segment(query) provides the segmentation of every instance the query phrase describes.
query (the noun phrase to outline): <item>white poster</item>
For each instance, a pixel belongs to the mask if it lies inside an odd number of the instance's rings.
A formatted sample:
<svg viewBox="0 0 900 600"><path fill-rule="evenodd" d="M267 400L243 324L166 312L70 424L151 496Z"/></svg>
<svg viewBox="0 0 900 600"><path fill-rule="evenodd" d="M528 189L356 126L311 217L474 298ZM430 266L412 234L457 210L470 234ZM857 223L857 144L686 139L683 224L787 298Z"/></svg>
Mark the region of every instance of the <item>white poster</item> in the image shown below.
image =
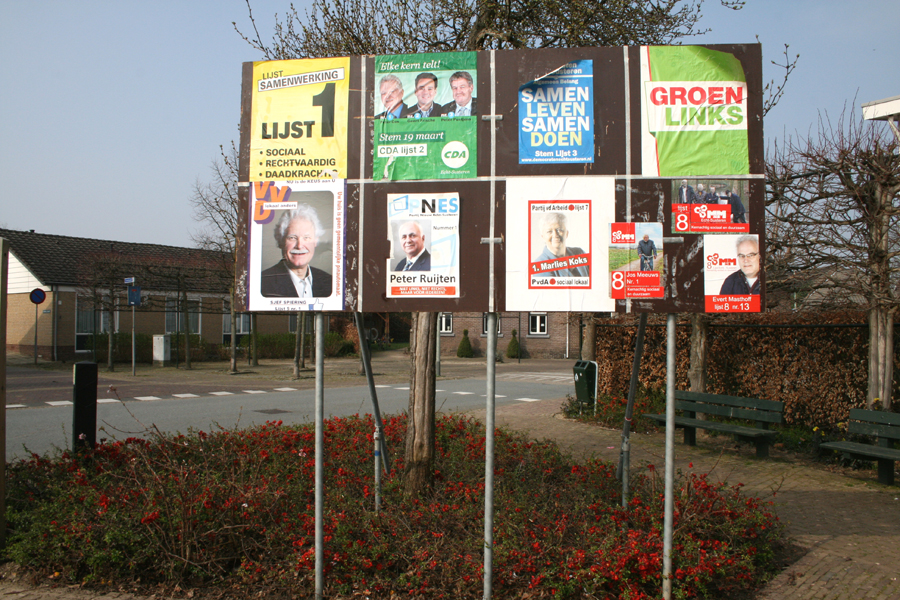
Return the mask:
<svg viewBox="0 0 900 600"><path fill-rule="evenodd" d="M506 231L506 309L512 311L575 311L608 312L615 310L615 302L610 296L610 280L608 262L608 246L601 241L607 234L615 213L615 177L529 177L525 178L507 178Z"/></svg>
<svg viewBox="0 0 900 600"><path fill-rule="evenodd" d="M459 222L460 200L458 192L433 194L389 194L387 198L388 226L387 234L391 242L391 254L386 264L387 298L458 298L460 294L459 267Z"/></svg>
<svg viewBox="0 0 900 600"><path fill-rule="evenodd" d="M253 311L340 311L344 309L345 179L326 179L310 181L264 181L251 183L248 310Z"/></svg>

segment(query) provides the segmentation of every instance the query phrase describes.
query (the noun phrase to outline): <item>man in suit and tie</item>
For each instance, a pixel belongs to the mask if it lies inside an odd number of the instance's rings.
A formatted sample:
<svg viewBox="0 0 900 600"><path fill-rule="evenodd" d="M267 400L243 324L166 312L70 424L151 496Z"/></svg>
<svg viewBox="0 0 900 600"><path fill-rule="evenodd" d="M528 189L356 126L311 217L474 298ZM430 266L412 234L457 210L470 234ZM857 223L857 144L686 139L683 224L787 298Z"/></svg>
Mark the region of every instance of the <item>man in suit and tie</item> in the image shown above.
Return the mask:
<svg viewBox="0 0 900 600"><path fill-rule="evenodd" d="M476 115L476 98L472 98L472 94L474 90L474 82L471 74L466 71L459 71L450 76L450 85L452 92L454 102L447 104L442 111L441 116L451 117L470 116Z"/></svg>
<svg viewBox="0 0 900 600"><path fill-rule="evenodd" d="M419 224L415 221L410 221L403 224L399 230L399 234L400 244L407 256L397 264L394 271L430 271L430 254L425 248L425 237Z"/></svg>
<svg viewBox="0 0 900 600"><path fill-rule="evenodd" d="M385 111L377 115L376 118L393 119L401 117L408 108L403 102L404 94L404 89L401 81L396 75L388 74L380 79L379 88L380 95Z"/></svg>
<svg viewBox="0 0 900 600"><path fill-rule="evenodd" d="M404 116L412 118L438 117L441 113L443 106L434 102L437 92L438 79L436 75L429 72L418 74L415 80L415 93L417 100L417 104L407 108Z"/></svg>
<svg viewBox="0 0 900 600"><path fill-rule="evenodd" d="M310 265L320 238L325 232L315 208L307 204L299 204L295 210L284 211L273 233L277 244L282 251L282 260L261 272L261 294L265 297L310 298L324 298L332 295L332 278L331 274Z"/></svg>

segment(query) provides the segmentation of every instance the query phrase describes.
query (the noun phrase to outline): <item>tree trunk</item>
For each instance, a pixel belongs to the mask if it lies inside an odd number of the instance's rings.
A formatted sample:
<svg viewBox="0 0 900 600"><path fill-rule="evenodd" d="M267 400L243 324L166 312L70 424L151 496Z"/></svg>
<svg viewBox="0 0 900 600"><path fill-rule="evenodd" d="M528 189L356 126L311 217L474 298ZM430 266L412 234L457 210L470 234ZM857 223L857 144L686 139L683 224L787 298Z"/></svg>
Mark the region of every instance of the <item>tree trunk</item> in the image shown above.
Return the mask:
<svg viewBox="0 0 900 600"><path fill-rule="evenodd" d="M869 310L869 362L867 408L876 409L891 410L892 402L893 362L893 315L891 311L882 307L877 307ZM876 406L876 401L880 401L880 407Z"/></svg>
<svg viewBox="0 0 900 600"><path fill-rule="evenodd" d="M688 375L690 383L690 392L706 393L707 387L708 343L708 330L709 318L704 314L694 312L691 316L691 326L690 365Z"/></svg>
<svg viewBox="0 0 900 600"><path fill-rule="evenodd" d="M584 313L584 317L586 321L584 332L584 338L581 350L581 359L585 361L596 361L596 335L597 327L592 313Z"/></svg>
<svg viewBox="0 0 900 600"><path fill-rule="evenodd" d="M237 364L237 331L237 314L235 310L234 295L234 291L232 288L232 300L230 304L231 337L230 342L230 373L238 373Z"/></svg>
<svg viewBox="0 0 900 600"><path fill-rule="evenodd" d="M427 312L413 313L410 352L411 357L409 405L408 409L409 421L406 439L404 485L407 492L414 495L418 495L431 488L433 481L434 442L435 426L435 358L437 313Z"/></svg>
<svg viewBox="0 0 900 600"><path fill-rule="evenodd" d="M259 366L258 357L257 334L257 313L251 313L251 366Z"/></svg>
<svg viewBox="0 0 900 600"><path fill-rule="evenodd" d="M303 355L303 327L302 322L305 321L303 313L298 311L297 314L297 327L294 333L296 334L294 338L294 379L300 379L300 361L303 359L299 358Z"/></svg>
<svg viewBox="0 0 900 600"><path fill-rule="evenodd" d="M190 371L191 367L190 327L188 303L186 289L183 293L183 301L182 305L183 313L183 326L185 333L185 369Z"/></svg>

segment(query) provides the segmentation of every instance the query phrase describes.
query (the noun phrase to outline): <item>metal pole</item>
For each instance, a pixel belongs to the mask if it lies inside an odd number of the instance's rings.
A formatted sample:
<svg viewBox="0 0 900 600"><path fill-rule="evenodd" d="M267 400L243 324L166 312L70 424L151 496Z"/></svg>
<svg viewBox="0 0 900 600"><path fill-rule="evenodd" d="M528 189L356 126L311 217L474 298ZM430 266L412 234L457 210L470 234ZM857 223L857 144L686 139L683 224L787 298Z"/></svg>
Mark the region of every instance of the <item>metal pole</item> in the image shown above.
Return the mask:
<svg viewBox="0 0 900 600"><path fill-rule="evenodd" d="M323 519L324 511L324 391L324 314L320 312L315 316L316 326L316 355L315 396L316 400L315 409L315 599L319 600L323 599L324 575L324 523Z"/></svg>
<svg viewBox="0 0 900 600"><path fill-rule="evenodd" d="M371 365L371 354L365 336L362 312L354 312L354 318L360 343L360 350L369 390L369 394L373 404L373 414L376 425L376 432L383 430L383 424L378 401ZM386 445L383 441L381 447L384 466L387 473L391 473L391 467L389 454Z"/></svg>
<svg viewBox="0 0 900 600"><path fill-rule="evenodd" d="M35 316L34 339L34 364L37 365L38 363L38 354L37 350L38 342L38 304L35 304Z"/></svg>
<svg viewBox="0 0 900 600"><path fill-rule="evenodd" d="M376 425L374 436L374 471L375 493L375 512L378 513L381 507L381 451L381 428Z"/></svg>
<svg viewBox="0 0 900 600"><path fill-rule="evenodd" d="M495 439L494 435L495 421L495 381L497 337L497 313L491 312L487 316L488 337L487 352L487 382L485 456L484 560L484 600L490 600L492 592L493 523L494 455Z"/></svg>
<svg viewBox="0 0 900 600"><path fill-rule="evenodd" d="M135 338L135 306L136 305L132 304L132 375L136 377L136 361Z"/></svg>
<svg viewBox="0 0 900 600"><path fill-rule="evenodd" d="M647 320L647 313L640 313L634 358L622 437L622 446L621 450L618 475L622 482L622 506L627 507L630 492L629 488L630 480L630 433L639 372L643 349L643 343Z"/></svg>
<svg viewBox="0 0 900 600"><path fill-rule="evenodd" d="M672 596L672 559L673 537L674 499L673 493L675 468L674 464L675 402L674 394L675 390L676 340L676 315L671 313L667 315L667 359L666 392L666 423L665 446L665 491L664 514L663 561L663 596L664 600L670 600Z"/></svg>

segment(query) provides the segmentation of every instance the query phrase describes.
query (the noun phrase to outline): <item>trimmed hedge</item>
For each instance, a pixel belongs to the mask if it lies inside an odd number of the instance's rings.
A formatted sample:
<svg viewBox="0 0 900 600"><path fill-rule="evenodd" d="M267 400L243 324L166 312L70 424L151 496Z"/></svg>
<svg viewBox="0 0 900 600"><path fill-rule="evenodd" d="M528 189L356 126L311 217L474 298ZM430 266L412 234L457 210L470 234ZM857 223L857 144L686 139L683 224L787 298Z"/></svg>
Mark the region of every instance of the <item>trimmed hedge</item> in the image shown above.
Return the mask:
<svg viewBox="0 0 900 600"><path fill-rule="evenodd" d="M868 334L866 313L854 311L819 313L775 313L710 316L708 345L707 392L784 401L786 423L830 429L848 417L849 409L864 407L866 402L868 367ZM598 322L596 352L599 391L610 396L621 395L628 389L637 327L636 315ZM664 389L666 378L665 318L651 316L648 323L639 381L649 389ZM690 364L690 322L686 318L677 324L677 389L689 389L688 372ZM900 372L900 336L894 336L895 374ZM894 398L900 398L900 383L895 376ZM858 327L833 327L850 324Z"/></svg>

